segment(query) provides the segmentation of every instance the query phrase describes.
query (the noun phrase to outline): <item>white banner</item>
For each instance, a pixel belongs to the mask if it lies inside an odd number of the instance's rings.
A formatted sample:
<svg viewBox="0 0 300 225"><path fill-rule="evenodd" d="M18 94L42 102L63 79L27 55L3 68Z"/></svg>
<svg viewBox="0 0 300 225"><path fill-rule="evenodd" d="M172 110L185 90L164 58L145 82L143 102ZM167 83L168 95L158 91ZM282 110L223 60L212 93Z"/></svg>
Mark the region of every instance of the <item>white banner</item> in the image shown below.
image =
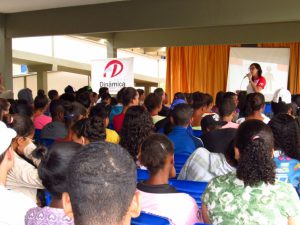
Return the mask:
<svg viewBox="0 0 300 225"><path fill-rule="evenodd" d="M124 58L120 59L115 59L93 60L92 62L91 85L93 91L98 92L99 88L104 87L108 87L111 94L116 94L121 88L126 87L133 87L134 85L133 61L133 58Z"/></svg>

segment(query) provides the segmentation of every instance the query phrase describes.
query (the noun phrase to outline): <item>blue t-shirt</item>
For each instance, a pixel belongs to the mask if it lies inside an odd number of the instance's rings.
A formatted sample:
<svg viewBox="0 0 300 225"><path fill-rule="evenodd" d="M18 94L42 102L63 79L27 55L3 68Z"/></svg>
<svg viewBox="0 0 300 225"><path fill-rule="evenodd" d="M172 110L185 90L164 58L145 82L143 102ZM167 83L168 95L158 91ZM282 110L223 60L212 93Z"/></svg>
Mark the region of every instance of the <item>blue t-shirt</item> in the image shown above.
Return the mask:
<svg viewBox="0 0 300 225"><path fill-rule="evenodd" d="M175 126L172 130L173 131L168 134L168 138L174 143L175 150L174 148L174 154L184 154L189 155L193 153L195 149L200 148L198 147L203 147L203 143L201 139L194 137L191 133L190 129L188 129L184 127L179 126Z"/></svg>
<svg viewBox="0 0 300 225"><path fill-rule="evenodd" d="M282 151L277 150L275 151L274 152L274 160L276 164L276 179L283 182L290 183L297 189L299 195L300 193L300 161L291 158L285 155Z"/></svg>

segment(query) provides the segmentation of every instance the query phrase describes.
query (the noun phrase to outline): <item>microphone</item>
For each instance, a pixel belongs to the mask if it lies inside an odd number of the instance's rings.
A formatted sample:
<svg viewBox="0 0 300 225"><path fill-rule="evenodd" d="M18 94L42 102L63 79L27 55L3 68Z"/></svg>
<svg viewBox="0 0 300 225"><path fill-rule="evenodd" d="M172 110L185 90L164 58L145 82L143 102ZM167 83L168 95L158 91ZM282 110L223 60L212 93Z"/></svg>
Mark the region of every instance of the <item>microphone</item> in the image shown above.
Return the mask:
<svg viewBox="0 0 300 225"><path fill-rule="evenodd" d="M247 74L242 78L244 79L249 75Z"/></svg>

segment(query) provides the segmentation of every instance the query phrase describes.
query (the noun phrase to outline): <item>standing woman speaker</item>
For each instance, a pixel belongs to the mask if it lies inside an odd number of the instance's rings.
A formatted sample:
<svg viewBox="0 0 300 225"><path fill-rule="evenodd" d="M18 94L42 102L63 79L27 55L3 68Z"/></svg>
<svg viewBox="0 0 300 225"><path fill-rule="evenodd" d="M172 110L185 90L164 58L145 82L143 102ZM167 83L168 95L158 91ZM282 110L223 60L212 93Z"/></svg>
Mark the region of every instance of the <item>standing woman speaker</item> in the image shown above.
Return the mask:
<svg viewBox="0 0 300 225"><path fill-rule="evenodd" d="M247 87L247 91L248 95L250 93L260 92L265 88L266 84L266 80L262 75L262 71L261 66L257 63L252 63L249 68L250 72L247 74L248 80L249 78L249 83Z"/></svg>

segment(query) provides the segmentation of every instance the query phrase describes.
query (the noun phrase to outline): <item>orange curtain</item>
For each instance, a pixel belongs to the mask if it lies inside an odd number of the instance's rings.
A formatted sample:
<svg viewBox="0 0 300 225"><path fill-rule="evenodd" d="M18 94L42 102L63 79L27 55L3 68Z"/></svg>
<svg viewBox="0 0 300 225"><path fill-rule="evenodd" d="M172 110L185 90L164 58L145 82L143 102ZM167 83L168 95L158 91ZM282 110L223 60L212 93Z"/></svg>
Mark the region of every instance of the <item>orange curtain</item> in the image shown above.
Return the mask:
<svg viewBox="0 0 300 225"><path fill-rule="evenodd" d="M233 45L210 45L206 46L198 46L176 47L171 47L167 49L167 69L166 90L171 99L176 92L185 92L190 93L195 91L199 91L209 93L214 97L218 91L226 90L227 75L228 71L229 53L230 47Z"/></svg>
<svg viewBox="0 0 300 225"><path fill-rule="evenodd" d="M300 42L291 42L289 43L264 43L258 44L258 47L278 48L290 48L290 58L289 75L288 88L292 94L295 94L300 93Z"/></svg>

